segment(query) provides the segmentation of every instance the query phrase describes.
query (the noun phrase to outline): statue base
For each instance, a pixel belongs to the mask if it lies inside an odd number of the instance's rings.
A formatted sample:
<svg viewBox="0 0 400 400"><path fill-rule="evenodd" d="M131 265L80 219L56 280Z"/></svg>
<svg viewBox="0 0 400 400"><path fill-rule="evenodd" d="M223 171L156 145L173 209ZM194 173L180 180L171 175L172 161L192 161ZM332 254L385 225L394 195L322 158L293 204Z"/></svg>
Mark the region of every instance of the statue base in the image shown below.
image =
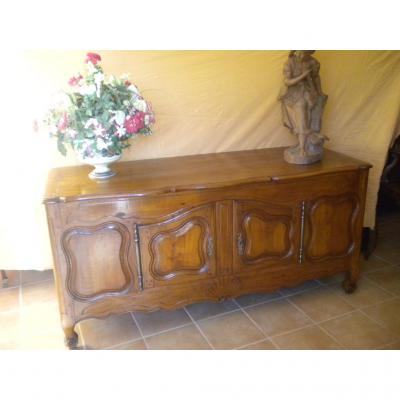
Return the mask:
<svg viewBox="0 0 400 400"><path fill-rule="evenodd" d="M320 151L315 153L306 152L305 154L301 154L300 148L298 145L293 147L287 148L284 152L284 160L289 163L293 164L297 164L304 165L315 163L321 160L323 155L323 151L321 146Z"/></svg>

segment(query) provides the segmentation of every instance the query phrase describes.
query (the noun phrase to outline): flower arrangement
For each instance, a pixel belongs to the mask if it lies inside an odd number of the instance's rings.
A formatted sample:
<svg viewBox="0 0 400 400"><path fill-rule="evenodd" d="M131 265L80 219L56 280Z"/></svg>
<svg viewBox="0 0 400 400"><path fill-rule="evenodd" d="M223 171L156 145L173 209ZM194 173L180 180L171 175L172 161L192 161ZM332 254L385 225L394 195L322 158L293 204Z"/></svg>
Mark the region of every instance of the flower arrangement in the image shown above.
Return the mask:
<svg viewBox="0 0 400 400"><path fill-rule="evenodd" d="M69 83L73 91L64 93L65 101L57 107L50 110L45 119L45 123L50 129L50 135L57 138L57 148L65 156L68 148L64 145L69 144L83 159L95 157L109 157L121 155L123 149L129 146L128 139L143 135L148 135L152 133L150 127L155 121L151 105L143 99L137 87L128 80L128 74L123 75L119 78L112 75L106 76L99 64L101 60L100 54L88 53L86 57L87 74L83 76L79 74L70 78Z"/></svg>

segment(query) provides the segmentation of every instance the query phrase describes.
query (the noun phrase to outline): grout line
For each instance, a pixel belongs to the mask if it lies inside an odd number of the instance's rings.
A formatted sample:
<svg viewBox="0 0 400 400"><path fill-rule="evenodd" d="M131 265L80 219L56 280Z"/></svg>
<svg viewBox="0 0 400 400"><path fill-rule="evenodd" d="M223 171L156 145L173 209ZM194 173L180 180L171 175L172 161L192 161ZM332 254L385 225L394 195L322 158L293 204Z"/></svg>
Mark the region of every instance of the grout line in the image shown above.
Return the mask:
<svg viewBox="0 0 400 400"><path fill-rule="evenodd" d="M387 259L383 257L376 254L375 253L375 257L376 257L385 262L388 263L387 267L392 266L390 267L397 266L400 264L397 261L395 262L390 261Z"/></svg>
<svg viewBox="0 0 400 400"><path fill-rule="evenodd" d="M147 350L149 350L149 347L147 342L143 334L142 330L135 317L133 312L130 312L131 317L136 325L138 329L142 339L143 339L146 349Z"/></svg>
<svg viewBox="0 0 400 400"><path fill-rule="evenodd" d="M335 337L326 329L320 325L323 322L340 317L345 314L338 316L333 317L326 320L323 320L318 322L308 315L299 307L289 299L288 298L288 302L293 306L305 316L311 320L316 327L320 328L320 329L343 349L347 348ZM349 314L354 311L353 309L351 312L348 312Z"/></svg>
<svg viewBox="0 0 400 400"><path fill-rule="evenodd" d="M198 320L198 322L201 322L211 320L216 318L220 316L224 316L235 312L239 311L239 308L236 309L224 312L214 315L212 315L208 317L203 318ZM192 318L192 316L190 314L190 312L186 311L186 308L185 311L190 315L188 316ZM235 300L233 299L232 299L233 301Z"/></svg>
<svg viewBox="0 0 400 400"><path fill-rule="evenodd" d="M238 305L239 305L240 309L247 317L260 331L265 337L264 339L265 339L270 337L264 331L245 310L234 300L234 302Z"/></svg>
<svg viewBox="0 0 400 400"><path fill-rule="evenodd" d="M392 296L396 296L396 294L392 292L391 292L378 284L366 276L363 276L363 278L367 280L369 283L378 288L382 290L388 294L390 294Z"/></svg>
<svg viewBox="0 0 400 400"><path fill-rule="evenodd" d="M371 307L385 303L393 300L393 297L388 299L383 300L379 302L366 306L360 307L356 307L349 302L346 298L347 297L343 296L343 300L348 304L353 307L355 307L354 311L358 311L368 319L373 322L377 324L386 330L387 330L393 334L398 338L400 338L400 336L396 333L380 322L369 316L363 309L366 308ZM331 292L333 292L332 290L328 288Z"/></svg>
<svg viewBox="0 0 400 400"><path fill-rule="evenodd" d="M118 344L114 345L101 349L102 350L115 350L116 347L130 343L134 343L143 340L142 336L141 338L128 340L129 341L122 342ZM147 346L145 343L146 348L147 350Z"/></svg>
<svg viewBox="0 0 400 400"><path fill-rule="evenodd" d="M261 343L267 340L271 341L272 342L270 338L262 338L264 339L260 339L256 341L234 348L234 350L240 350L246 347L256 344ZM275 344L274 345L276 348Z"/></svg>
<svg viewBox="0 0 400 400"><path fill-rule="evenodd" d="M366 317L373 322L374 322L380 326L394 335L397 339L398 340L400 339L400 335L379 321L374 319L374 318L368 315L364 310L360 309L359 308L360 313Z"/></svg>
<svg viewBox="0 0 400 400"><path fill-rule="evenodd" d="M187 310L185 306L184 308L185 312L187 313L189 317L192 321L193 323L200 332L200 333L209 345L213 351L214 350L216 349L214 347L205 334L201 329L197 322L191 315Z"/></svg>
<svg viewBox="0 0 400 400"><path fill-rule="evenodd" d="M38 281L34 282L29 282L22 284L21 282L21 287L33 286L34 285L40 284L54 280L52 276L51 278Z"/></svg>
<svg viewBox="0 0 400 400"><path fill-rule="evenodd" d="M143 339L150 338L154 336L156 336L160 334L166 333L177 329L189 326L193 323L191 321L180 325L170 328L146 335L143 336Z"/></svg>

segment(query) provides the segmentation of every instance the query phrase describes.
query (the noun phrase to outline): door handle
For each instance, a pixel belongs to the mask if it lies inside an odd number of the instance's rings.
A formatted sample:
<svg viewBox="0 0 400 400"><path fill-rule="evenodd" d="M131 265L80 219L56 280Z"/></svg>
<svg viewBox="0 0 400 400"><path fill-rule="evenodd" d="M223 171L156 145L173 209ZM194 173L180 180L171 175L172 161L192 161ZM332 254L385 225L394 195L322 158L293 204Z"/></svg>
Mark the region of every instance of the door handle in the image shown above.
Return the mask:
<svg viewBox="0 0 400 400"><path fill-rule="evenodd" d="M242 233L240 232L237 237L237 247L239 255L243 255L244 253L244 241Z"/></svg>
<svg viewBox="0 0 400 400"><path fill-rule="evenodd" d="M213 257L214 255L214 241L212 237L210 236L207 240L207 254L209 258Z"/></svg>

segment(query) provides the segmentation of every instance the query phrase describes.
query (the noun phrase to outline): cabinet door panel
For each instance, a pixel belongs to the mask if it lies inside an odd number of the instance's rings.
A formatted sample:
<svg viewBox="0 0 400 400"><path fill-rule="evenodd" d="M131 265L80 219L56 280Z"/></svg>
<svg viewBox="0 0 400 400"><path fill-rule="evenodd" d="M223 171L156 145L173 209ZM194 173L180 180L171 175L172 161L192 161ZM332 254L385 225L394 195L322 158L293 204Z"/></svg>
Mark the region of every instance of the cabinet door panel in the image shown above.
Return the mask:
<svg viewBox="0 0 400 400"><path fill-rule="evenodd" d="M345 195L321 197L312 202L308 203L306 214L304 252L306 261L320 261L331 258L345 257L351 254L355 244L355 225L358 214L359 204L356 194L346 194Z"/></svg>
<svg viewBox="0 0 400 400"><path fill-rule="evenodd" d="M255 267L263 268L274 264L295 262L299 246L299 229L298 225L299 207L279 206L258 201L235 201L234 206L236 241L237 241L234 252L235 266L236 271L248 271Z"/></svg>
<svg viewBox="0 0 400 400"><path fill-rule="evenodd" d="M109 295L124 294L133 284L133 275L129 263L130 235L127 227L117 222L111 222L98 225L85 227L75 227L68 230L62 236L62 248L67 261L67 277L66 282L67 290L74 299L81 301L94 301Z"/></svg>
<svg viewBox="0 0 400 400"><path fill-rule="evenodd" d="M157 223L138 226L142 269L145 288L181 282L192 282L197 280L211 277L216 275L215 248L215 204L203 206L179 216Z"/></svg>

